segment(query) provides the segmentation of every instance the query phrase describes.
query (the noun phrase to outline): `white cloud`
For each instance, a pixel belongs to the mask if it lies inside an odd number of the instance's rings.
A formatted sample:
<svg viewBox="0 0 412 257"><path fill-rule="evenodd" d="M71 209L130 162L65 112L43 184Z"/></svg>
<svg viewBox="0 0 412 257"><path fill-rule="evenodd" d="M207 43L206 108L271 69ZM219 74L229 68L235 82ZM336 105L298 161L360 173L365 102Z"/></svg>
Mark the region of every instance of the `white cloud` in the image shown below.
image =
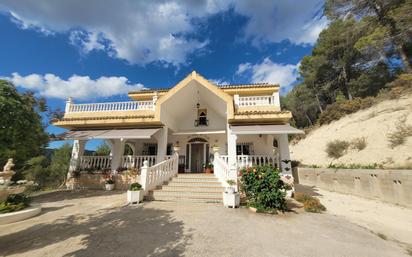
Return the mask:
<svg viewBox="0 0 412 257"><path fill-rule="evenodd" d="M244 30L245 37L253 40L254 43L258 45L262 43L275 43L287 40L295 44L313 44L316 40L321 30L327 26L327 19L322 15L322 11L324 0L307 0L279 1L255 0L253 1L238 1L235 6L235 11L240 14L250 18Z"/></svg>
<svg viewBox="0 0 412 257"><path fill-rule="evenodd" d="M87 99L101 97L106 97L124 94L130 91L138 91L145 87L141 84L130 84L126 77L118 77L114 76L110 77L101 77L95 80L94 80L87 76L72 75L69 79L65 80L53 74L44 74L46 75L33 74L26 76L22 76L17 73L13 73L11 77L6 77L5 79L9 80L19 87L37 92L41 96L54 98L65 99L69 97L73 97L77 99Z"/></svg>
<svg viewBox="0 0 412 257"><path fill-rule="evenodd" d="M0 11L5 11L10 13L15 21L24 29L34 28L47 34L54 32L66 32L70 34L70 42L80 47L85 54L94 50L106 51L109 55L117 58L124 59L133 64L144 64L156 61L161 61L177 65L185 62L188 55L206 46L208 42L207 40L199 40L189 36L195 32L195 26L192 21L193 18L202 18L227 8L229 2L216 0L186 1L179 0L169 1L140 1L130 0L116 1L86 0L57 1L43 0L32 1L28 0L3 0L0 4Z"/></svg>
<svg viewBox="0 0 412 257"><path fill-rule="evenodd" d="M228 85L231 84L227 81L223 79L208 79L209 81L216 85Z"/></svg>
<svg viewBox="0 0 412 257"><path fill-rule="evenodd" d="M295 65L289 64L279 64L273 62L267 57L260 63L252 65L251 63L240 64L236 73L238 75L246 75L250 76L252 83L260 83L265 82L275 84L279 84L283 88L289 88L296 80L298 74L297 69L299 64Z"/></svg>
<svg viewBox="0 0 412 257"><path fill-rule="evenodd" d="M58 0L1 0L0 5L0 11L10 12L14 21L24 29L35 29L45 34L64 33L69 33L71 43L81 48L83 53L88 53L92 51L105 51L109 56L126 60L130 63L142 65L156 61L170 63L177 66L187 61L187 57L208 45L208 39L195 39L197 26L194 20L198 21L211 15L228 10L231 6L236 13L247 17L248 21L243 31L245 37L252 40L255 44L279 42L286 39L296 44L310 44L314 43L319 33L327 24L326 19L321 16L320 10L325 0L304 0L282 1L255 0L251 1L243 0L171 0L147 1L125 0L111 0L102 2L101 0L72 0L68 1Z"/></svg>

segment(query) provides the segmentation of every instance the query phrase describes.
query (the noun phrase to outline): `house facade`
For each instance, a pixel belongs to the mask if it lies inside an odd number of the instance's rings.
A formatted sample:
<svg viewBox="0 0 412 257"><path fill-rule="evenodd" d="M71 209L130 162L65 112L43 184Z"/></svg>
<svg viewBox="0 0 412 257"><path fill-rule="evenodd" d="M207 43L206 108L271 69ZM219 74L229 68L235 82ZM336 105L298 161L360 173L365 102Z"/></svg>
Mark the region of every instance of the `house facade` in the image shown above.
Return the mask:
<svg viewBox="0 0 412 257"><path fill-rule="evenodd" d="M168 179L169 173L202 173L204 164L213 163L216 177L224 184L227 178L236 179L238 168L258 164L267 164L277 167L285 174L291 173L288 140L288 134L303 133L288 124L292 116L290 112L281 110L279 99L279 86L270 84L229 85L217 86L194 71L173 87L168 89L144 90L128 93L132 101L111 103L75 104L71 98L67 102L64 117L54 122L54 125L68 129L65 138L74 140L71 163L69 173L88 168L109 169L114 173L120 168L134 168L151 167L157 167L156 172L164 173L160 180ZM110 156L83 156L86 142L92 139L103 139L112 147ZM170 163L167 169L174 169L171 171L159 171L159 166ZM133 153L129 155L124 154L125 145L129 146Z"/></svg>

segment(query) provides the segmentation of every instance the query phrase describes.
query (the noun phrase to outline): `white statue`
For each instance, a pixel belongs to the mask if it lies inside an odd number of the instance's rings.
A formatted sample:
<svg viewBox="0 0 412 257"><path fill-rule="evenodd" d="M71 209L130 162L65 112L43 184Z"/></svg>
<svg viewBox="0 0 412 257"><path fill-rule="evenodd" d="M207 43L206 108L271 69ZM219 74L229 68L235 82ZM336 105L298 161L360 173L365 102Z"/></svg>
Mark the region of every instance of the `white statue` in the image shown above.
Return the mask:
<svg viewBox="0 0 412 257"><path fill-rule="evenodd" d="M14 165L13 160L12 158L9 158L5 166L4 167L2 172L0 172L0 179L2 182L2 184L10 184L11 177L16 173L13 170Z"/></svg>
<svg viewBox="0 0 412 257"><path fill-rule="evenodd" d="M13 158L9 158L6 164L3 169L3 172L13 172L13 170L12 170L14 166L15 166L13 162Z"/></svg>

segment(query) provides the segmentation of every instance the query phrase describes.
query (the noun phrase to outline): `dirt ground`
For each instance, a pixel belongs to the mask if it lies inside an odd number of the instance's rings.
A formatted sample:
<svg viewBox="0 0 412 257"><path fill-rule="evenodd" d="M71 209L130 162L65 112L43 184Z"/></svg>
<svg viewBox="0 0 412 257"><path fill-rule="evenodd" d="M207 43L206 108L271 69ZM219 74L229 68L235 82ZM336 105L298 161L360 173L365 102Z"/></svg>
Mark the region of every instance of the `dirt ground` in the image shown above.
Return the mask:
<svg viewBox="0 0 412 257"><path fill-rule="evenodd" d="M289 213L277 215L256 214L245 208L229 209L220 205L210 204L159 202L147 202L134 207L125 205L126 193L97 191L83 191L81 192L55 192L36 197L35 201L42 204L43 210L40 215L31 219L7 225L0 226L0 256L29 256L33 257L56 256L260 256L375 256L409 256L404 248L395 242L383 239L369 230L358 225L344 217L329 214ZM326 206L328 200L324 198Z"/></svg>

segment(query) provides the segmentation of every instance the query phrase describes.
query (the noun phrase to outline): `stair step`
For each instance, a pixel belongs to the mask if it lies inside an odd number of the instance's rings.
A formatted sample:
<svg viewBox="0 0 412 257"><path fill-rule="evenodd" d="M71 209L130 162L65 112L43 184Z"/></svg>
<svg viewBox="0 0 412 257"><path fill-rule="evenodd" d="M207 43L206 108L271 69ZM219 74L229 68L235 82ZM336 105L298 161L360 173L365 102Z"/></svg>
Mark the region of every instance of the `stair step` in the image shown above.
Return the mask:
<svg viewBox="0 0 412 257"><path fill-rule="evenodd" d="M219 182L218 179L214 178L184 178L176 177L175 179L174 177L172 181L177 182L197 182L201 183L206 182Z"/></svg>
<svg viewBox="0 0 412 257"><path fill-rule="evenodd" d="M201 187L195 186L181 186L169 185L165 185L167 186L162 186L161 190L170 191L179 191L196 192L200 192L198 191L205 192L223 192L224 190L224 188L220 186L221 187L215 186L211 186L207 187L205 186Z"/></svg>
<svg viewBox="0 0 412 257"><path fill-rule="evenodd" d="M155 196L175 196L191 198L202 198L206 197L206 198L210 197L215 198L222 198L222 192L216 192L198 191L196 192L192 191L169 191L165 190L161 189L163 190L156 190L152 192L152 195Z"/></svg>
<svg viewBox="0 0 412 257"><path fill-rule="evenodd" d="M186 202L205 203L221 203L223 202L222 198L192 198L180 197L172 196L174 197L166 196L155 196L157 197L152 196L148 195L150 196L145 196L144 200L155 201L161 201L180 202Z"/></svg>
<svg viewBox="0 0 412 257"><path fill-rule="evenodd" d="M173 180L166 185L168 186L173 186L190 187L221 187L221 183L219 182L197 182L185 181L183 182L179 181L175 181Z"/></svg>

